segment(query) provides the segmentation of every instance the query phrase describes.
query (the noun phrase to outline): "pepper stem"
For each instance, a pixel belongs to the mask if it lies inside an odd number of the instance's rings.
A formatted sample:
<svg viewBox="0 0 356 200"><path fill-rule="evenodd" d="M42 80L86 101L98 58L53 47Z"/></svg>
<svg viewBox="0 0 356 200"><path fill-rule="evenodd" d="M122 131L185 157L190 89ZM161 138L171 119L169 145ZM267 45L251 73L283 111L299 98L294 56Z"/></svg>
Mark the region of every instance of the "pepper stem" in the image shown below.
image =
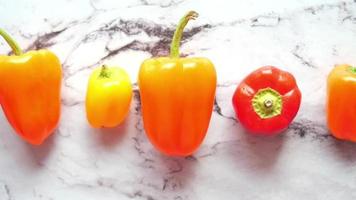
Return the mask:
<svg viewBox="0 0 356 200"><path fill-rule="evenodd" d="M264 106L268 109L273 107L273 100L269 99L266 99L264 102Z"/></svg>
<svg viewBox="0 0 356 200"><path fill-rule="evenodd" d="M277 91L272 89L273 88L263 88L265 89L260 89L254 96L252 100L252 106L257 115L262 119L267 119L281 114L282 110L282 97Z"/></svg>
<svg viewBox="0 0 356 200"><path fill-rule="evenodd" d="M178 58L180 56L179 52L179 48L181 39L183 32L183 31L189 20L194 20L198 17L198 13L194 11L190 11L183 17L182 17L178 24L173 37L170 48L170 56L174 58Z"/></svg>
<svg viewBox="0 0 356 200"><path fill-rule="evenodd" d="M105 78L109 78L109 74L110 76L109 71L107 65L103 64L105 65L102 65L101 70L99 76L100 77Z"/></svg>
<svg viewBox="0 0 356 200"><path fill-rule="evenodd" d="M350 70L351 72L355 74L356 74L356 67L352 66L351 65Z"/></svg>
<svg viewBox="0 0 356 200"><path fill-rule="evenodd" d="M17 54L17 56L22 54L22 50L21 49L15 40L8 34L2 29L0 27L0 34L5 40L12 49L12 51L13 51L16 56Z"/></svg>

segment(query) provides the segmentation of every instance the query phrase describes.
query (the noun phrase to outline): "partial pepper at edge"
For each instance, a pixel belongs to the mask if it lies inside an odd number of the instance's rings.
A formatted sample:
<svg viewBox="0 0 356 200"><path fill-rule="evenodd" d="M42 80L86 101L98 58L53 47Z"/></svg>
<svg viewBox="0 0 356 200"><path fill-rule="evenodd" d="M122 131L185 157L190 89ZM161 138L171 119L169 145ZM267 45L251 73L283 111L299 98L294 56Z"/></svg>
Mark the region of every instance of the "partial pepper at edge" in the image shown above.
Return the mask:
<svg viewBox="0 0 356 200"><path fill-rule="evenodd" d="M267 67L262 67L249 74L239 85L234 93L232 101L237 117L243 126L250 132L260 134L271 135L279 133L287 128L298 112L301 101L301 93L298 88L296 81L292 74L271 66L265 66Z"/></svg>
<svg viewBox="0 0 356 200"><path fill-rule="evenodd" d="M197 12L191 11L182 18L173 37L170 57L164 57L148 59L143 62L140 69L138 79L142 108L144 127L148 137L155 147L162 152L169 155L177 155L184 156L193 153L199 146L202 142L206 134L209 124L212 112L215 94L216 84L216 73L213 65L207 58L179 58L179 44L182 36L183 30L188 21L197 17Z"/></svg>
<svg viewBox="0 0 356 200"><path fill-rule="evenodd" d="M356 68L349 65L338 65L331 71L328 77L327 82L327 101L326 105L327 117L327 123L328 127L333 135L337 138L351 141L356 142Z"/></svg>
<svg viewBox="0 0 356 200"><path fill-rule="evenodd" d="M0 55L0 103L9 122L15 130L23 139L32 144L39 145L53 132L57 125L60 117L60 91L62 75L61 66L60 62L56 55L47 50L30 51L23 53L15 41L4 31L0 28L0 34L7 42L11 47L15 55L7 56Z"/></svg>

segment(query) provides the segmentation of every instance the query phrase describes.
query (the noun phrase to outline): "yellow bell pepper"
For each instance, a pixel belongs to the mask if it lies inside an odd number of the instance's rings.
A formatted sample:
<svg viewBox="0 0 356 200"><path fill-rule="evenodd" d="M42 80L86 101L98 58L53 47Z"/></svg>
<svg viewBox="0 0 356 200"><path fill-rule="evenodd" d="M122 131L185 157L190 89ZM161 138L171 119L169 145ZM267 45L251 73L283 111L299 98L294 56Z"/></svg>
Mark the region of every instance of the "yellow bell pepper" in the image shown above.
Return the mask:
<svg viewBox="0 0 356 200"><path fill-rule="evenodd" d="M119 67L110 67L110 68L105 65L101 67L94 70L89 79L87 90L86 101L86 113L88 121L90 125L96 128L103 127L113 127L119 125L125 118L129 110L130 104L132 97L132 85L129 77L125 70Z"/></svg>

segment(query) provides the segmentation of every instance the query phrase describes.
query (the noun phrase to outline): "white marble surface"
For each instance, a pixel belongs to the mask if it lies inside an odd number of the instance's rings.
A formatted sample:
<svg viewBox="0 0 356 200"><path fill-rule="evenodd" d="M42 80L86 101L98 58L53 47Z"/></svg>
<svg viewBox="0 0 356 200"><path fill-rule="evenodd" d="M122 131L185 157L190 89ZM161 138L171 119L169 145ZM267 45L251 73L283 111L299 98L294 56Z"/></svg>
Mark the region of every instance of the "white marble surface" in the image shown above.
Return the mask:
<svg viewBox="0 0 356 200"><path fill-rule="evenodd" d="M336 63L356 64L356 3L352 1L324 0L296 0L244 1L162 0L110 1L98 0L34 1L18 0L10 1L0 0L1 26L12 34L25 49L49 48L59 56L63 64L62 115L58 130L42 146L34 147L23 142L14 132L2 113L0 117L0 200L63 200L132 199L158 200L162 199L185 200L229 199L255 200L264 199L336 199L349 200L356 199L356 144L339 141L330 136L325 125L324 103L325 95L325 77ZM136 89L129 116L123 125L114 129L96 130L89 127L86 121L83 103L88 75L93 68L102 63L119 65L126 69L135 83L140 64L145 58L166 54L174 26L182 15L191 8L201 14L197 20L188 24L181 51L190 56L205 56L210 58L216 66L219 81L216 97L216 104L207 136L199 150L193 155L185 158L167 157L157 152L148 141L143 131L138 93ZM232 94L238 82L251 71L263 65L274 65L293 73L297 79L303 94L301 109L295 120L284 134L274 137L259 137L246 134L235 119L231 103ZM0 41L0 54L10 53L9 47Z"/></svg>

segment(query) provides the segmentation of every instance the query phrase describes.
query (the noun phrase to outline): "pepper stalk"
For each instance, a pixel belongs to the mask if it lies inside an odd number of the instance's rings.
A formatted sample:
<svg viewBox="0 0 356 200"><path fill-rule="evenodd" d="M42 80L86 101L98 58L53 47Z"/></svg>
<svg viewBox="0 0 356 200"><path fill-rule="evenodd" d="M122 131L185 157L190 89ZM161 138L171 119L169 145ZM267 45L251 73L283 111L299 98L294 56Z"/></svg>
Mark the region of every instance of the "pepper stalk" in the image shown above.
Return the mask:
<svg viewBox="0 0 356 200"><path fill-rule="evenodd" d="M356 74L356 67L354 66L350 66L350 69L351 73Z"/></svg>
<svg viewBox="0 0 356 200"><path fill-rule="evenodd" d="M108 65L103 64L100 71L99 77L104 78L109 78L110 76L109 70L107 66Z"/></svg>
<svg viewBox="0 0 356 200"><path fill-rule="evenodd" d="M183 31L189 20L194 20L198 17L198 13L194 11L190 11L183 17L182 17L178 24L174 34L173 37L170 48L170 57L174 58L178 58L180 55L179 51L180 43L183 33Z"/></svg>
<svg viewBox="0 0 356 200"><path fill-rule="evenodd" d="M282 110L282 98L280 94L275 90L271 88L266 88L264 89L260 89L255 95L252 100L252 106L257 115L263 119L265 119L273 117L281 114Z"/></svg>
<svg viewBox="0 0 356 200"><path fill-rule="evenodd" d="M20 55L23 53L20 47L14 39L4 30L0 28L0 34L5 40L11 48L15 55L19 56Z"/></svg>

